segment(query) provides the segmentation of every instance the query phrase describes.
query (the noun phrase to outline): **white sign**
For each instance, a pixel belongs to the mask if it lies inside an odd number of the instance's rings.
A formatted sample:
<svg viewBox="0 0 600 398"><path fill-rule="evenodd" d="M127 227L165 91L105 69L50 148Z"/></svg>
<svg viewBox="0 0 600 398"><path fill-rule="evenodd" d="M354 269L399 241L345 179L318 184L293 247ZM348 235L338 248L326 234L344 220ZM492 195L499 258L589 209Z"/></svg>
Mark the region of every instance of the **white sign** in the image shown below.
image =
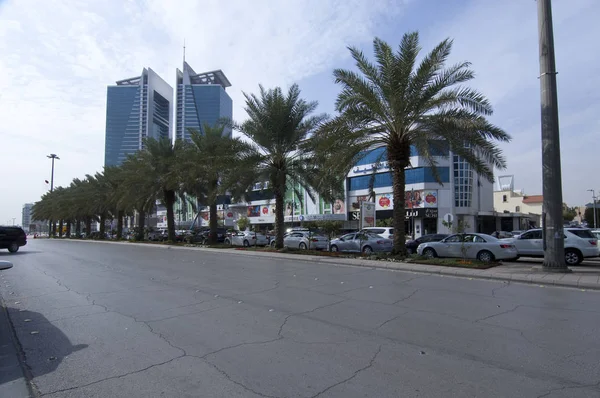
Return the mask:
<svg viewBox="0 0 600 398"><path fill-rule="evenodd" d="M376 221L376 208L375 203L371 202L361 202L361 228L371 227L375 227Z"/></svg>
<svg viewBox="0 0 600 398"><path fill-rule="evenodd" d="M375 202L376 206L376 210L392 210L393 208L393 194L391 193L385 193L383 194L378 194L377 193Z"/></svg>

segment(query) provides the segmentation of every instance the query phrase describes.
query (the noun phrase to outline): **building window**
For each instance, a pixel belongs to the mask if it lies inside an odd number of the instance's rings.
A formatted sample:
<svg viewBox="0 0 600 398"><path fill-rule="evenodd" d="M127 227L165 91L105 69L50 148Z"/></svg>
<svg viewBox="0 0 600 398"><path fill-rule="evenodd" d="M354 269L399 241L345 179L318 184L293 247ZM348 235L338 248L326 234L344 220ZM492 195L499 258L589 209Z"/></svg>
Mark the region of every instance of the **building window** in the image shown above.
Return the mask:
<svg viewBox="0 0 600 398"><path fill-rule="evenodd" d="M515 212L519 213L521 211L520 206L516 206L515 211Z"/></svg>
<svg viewBox="0 0 600 398"><path fill-rule="evenodd" d="M507 199L507 195L503 195L503 199L502 199L505 204L508 200Z"/></svg>
<svg viewBox="0 0 600 398"><path fill-rule="evenodd" d="M453 167L455 179L454 180L455 207L471 207L473 187L473 171L470 165L461 157L457 155L453 155Z"/></svg>

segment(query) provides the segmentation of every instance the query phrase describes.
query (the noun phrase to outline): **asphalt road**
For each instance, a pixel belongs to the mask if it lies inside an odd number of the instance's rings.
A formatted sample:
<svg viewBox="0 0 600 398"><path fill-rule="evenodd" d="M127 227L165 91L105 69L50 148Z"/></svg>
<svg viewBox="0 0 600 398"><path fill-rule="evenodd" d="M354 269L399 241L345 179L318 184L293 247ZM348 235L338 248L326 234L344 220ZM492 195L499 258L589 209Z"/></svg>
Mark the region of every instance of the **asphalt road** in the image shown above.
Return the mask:
<svg viewBox="0 0 600 398"><path fill-rule="evenodd" d="M366 268L313 264L303 261L250 257L238 251L232 254L102 243L32 240L17 256L1 251L0 259L11 259L16 267L0 273L0 291L14 325L37 391L47 397L480 397L600 397L600 293L596 292L424 275Z"/></svg>

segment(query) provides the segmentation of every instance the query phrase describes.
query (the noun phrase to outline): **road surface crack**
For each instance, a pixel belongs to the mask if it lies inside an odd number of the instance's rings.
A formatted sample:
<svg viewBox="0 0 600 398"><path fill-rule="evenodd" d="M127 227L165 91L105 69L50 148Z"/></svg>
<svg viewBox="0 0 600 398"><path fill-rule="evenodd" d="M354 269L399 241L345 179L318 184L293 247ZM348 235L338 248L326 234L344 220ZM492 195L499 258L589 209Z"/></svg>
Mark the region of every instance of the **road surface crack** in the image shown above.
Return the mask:
<svg viewBox="0 0 600 398"><path fill-rule="evenodd" d="M377 330L381 328L387 324L393 321L410 312L410 310L408 310L406 311L401 313L397 315L392 318L385 321L376 327L375 330Z"/></svg>
<svg viewBox="0 0 600 398"><path fill-rule="evenodd" d="M280 397L272 395L265 394L257 391L251 388L240 382L233 379L229 374L207 359L202 359L220 373L228 380L238 386L239 386L245 390L264 398L280 398Z"/></svg>
<svg viewBox="0 0 600 398"><path fill-rule="evenodd" d="M152 368L170 363L178 359L182 358L187 355L180 355L166 361L154 364L144 368L119 375L115 376L112 376L98 380L79 386L72 387L64 389L57 390L50 392L41 394L41 396L48 396L68 391L72 391L78 389L83 388L103 382L108 380L117 379L144 372Z"/></svg>
<svg viewBox="0 0 600 398"><path fill-rule="evenodd" d="M516 306L509 310L508 310L498 313L482 318L473 321L473 323L476 323L484 321L498 316L510 313L515 311L519 308L523 306L524 305L516 305Z"/></svg>
<svg viewBox="0 0 600 398"><path fill-rule="evenodd" d="M282 337L283 330L285 326L290 318L296 316L300 316L315 312L315 311L329 307L343 302L349 300L347 299L343 299L345 300L340 300L333 303L328 304L320 306L310 310L298 313L295 313L287 315L282 323L279 328L278 335L280 337Z"/></svg>
<svg viewBox="0 0 600 398"><path fill-rule="evenodd" d="M546 397L554 393L554 392L563 391L571 389L581 389L592 388L596 388L600 387L600 382L593 384L581 385L565 386L556 388L549 390L541 395L540 395L536 398L541 398Z"/></svg>
<svg viewBox="0 0 600 398"><path fill-rule="evenodd" d="M509 285L510 287L510 281L506 282L507 281L503 282L502 286L492 289L492 297L496 298L496 295L495 295L497 291L508 287Z"/></svg>
<svg viewBox="0 0 600 398"><path fill-rule="evenodd" d="M382 349L381 344L367 365L357 370L349 377L343 380L328 387L316 394L310 398L315 398L320 396L326 392L353 379L360 373L372 367L376 360Z"/></svg>
<svg viewBox="0 0 600 398"><path fill-rule="evenodd" d="M420 288L418 288L415 290L407 296L394 302L393 305L395 305L399 303L409 299L415 295L416 293L420 291Z"/></svg>

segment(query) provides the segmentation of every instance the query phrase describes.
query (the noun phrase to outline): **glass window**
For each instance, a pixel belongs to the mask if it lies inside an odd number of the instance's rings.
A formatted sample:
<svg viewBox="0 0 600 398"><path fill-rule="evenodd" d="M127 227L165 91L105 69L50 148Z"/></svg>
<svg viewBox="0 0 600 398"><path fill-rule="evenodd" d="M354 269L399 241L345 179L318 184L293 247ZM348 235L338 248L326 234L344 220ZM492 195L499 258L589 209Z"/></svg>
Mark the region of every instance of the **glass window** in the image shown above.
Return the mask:
<svg viewBox="0 0 600 398"><path fill-rule="evenodd" d="M457 234L449 237L445 240L445 242L452 243L462 242L462 235Z"/></svg>
<svg viewBox="0 0 600 398"><path fill-rule="evenodd" d="M588 239L596 239L595 235L589 230L585 229L569 229L567 231L581 238Z"/></svg>

